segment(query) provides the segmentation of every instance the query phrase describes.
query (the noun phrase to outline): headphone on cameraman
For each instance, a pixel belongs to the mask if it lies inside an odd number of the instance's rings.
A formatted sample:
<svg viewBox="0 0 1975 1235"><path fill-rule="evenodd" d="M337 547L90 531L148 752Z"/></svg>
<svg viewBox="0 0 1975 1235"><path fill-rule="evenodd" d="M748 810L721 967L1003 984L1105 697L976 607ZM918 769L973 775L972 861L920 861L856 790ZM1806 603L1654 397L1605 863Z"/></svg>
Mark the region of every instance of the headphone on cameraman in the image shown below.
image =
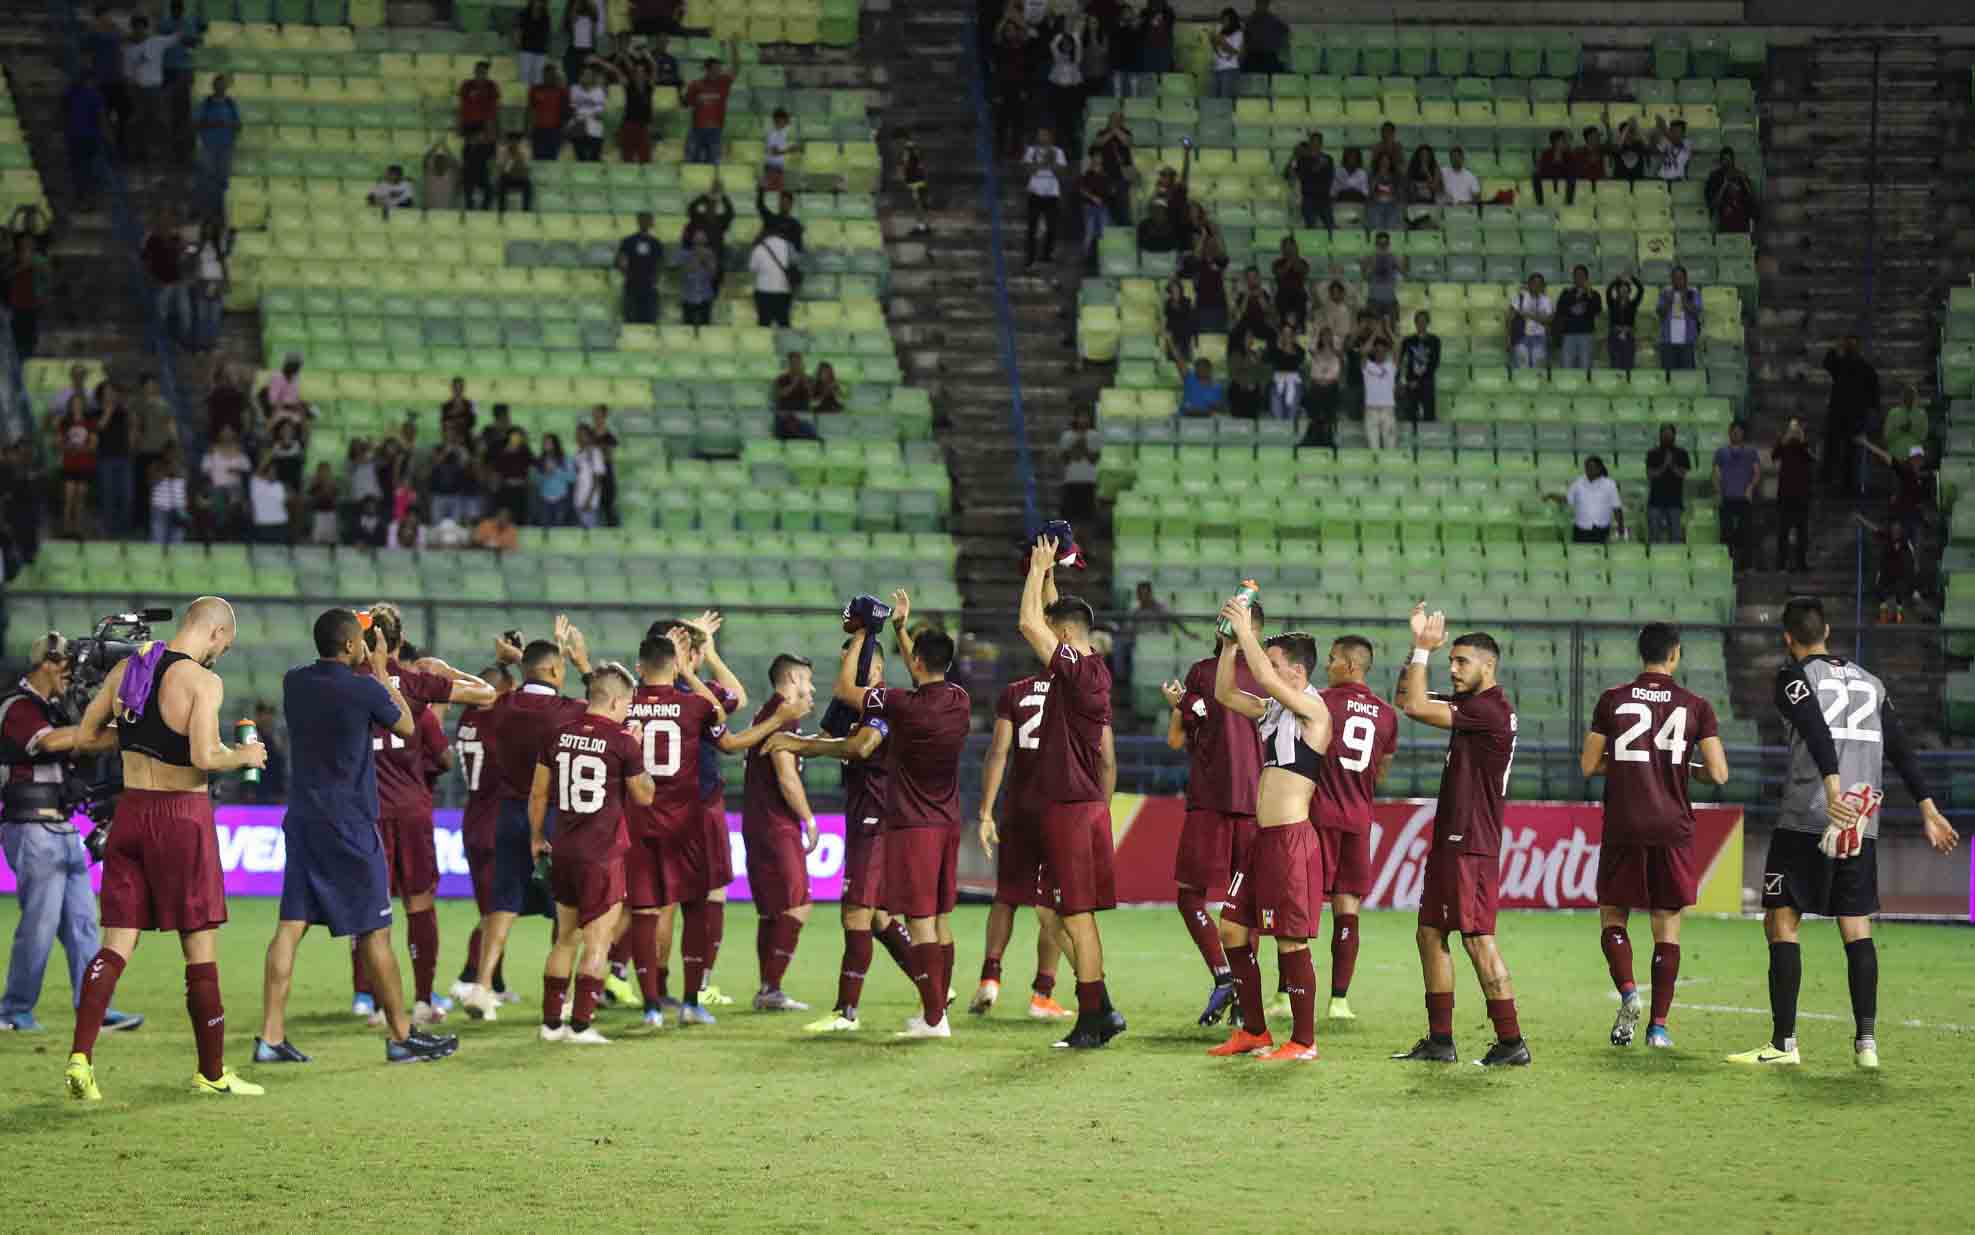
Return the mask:
<svg viewBox="0 0 1975 1235"><path fill-rule="evenodd" d="M30 673L47 663L66 663L69 659L69 640L58 631L51 628L47 633L36 640L32 646L39 646L41 651L28 667Z"/></svg>

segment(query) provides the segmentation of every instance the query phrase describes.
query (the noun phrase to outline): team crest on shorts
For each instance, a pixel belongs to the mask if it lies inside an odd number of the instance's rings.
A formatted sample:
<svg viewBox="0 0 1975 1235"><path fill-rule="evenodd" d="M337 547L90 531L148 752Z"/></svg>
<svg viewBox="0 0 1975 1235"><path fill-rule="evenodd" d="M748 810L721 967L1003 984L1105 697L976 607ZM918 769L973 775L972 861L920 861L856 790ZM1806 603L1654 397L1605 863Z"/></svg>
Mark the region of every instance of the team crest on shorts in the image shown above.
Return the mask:
<svg viewBox="0 0 1975 1235"><path fill-rule="evenodd" d="M1271 909L1263 909L1261 912L1261 926L1263 930L1273 929L1274 925L1275 911Z"/></svg>
<svg viewBox="0 0 1975 1235"><path fill-rule="evenodd" d="M1783 892L1784 877L1783 873L1765 873L1765 894L1779 895Z"/></svg>

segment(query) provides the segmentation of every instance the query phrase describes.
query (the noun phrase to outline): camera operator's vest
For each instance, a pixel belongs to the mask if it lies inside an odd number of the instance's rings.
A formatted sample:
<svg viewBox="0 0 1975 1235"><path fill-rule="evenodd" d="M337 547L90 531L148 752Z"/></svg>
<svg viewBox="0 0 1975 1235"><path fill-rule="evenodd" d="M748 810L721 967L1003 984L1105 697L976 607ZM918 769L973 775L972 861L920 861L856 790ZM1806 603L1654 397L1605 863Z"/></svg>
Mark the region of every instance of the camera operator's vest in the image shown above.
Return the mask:
<svg viewBox="0 0 1975 1235"><path fill-rule="evenodd" d="M10 692L0 696L0 820L41 819L40 812L61 808L61 793L69 762L68 755L40 750L30 752L6 734L7 721L24 708L37 720L36 729L57 727L58 721L47 702L20 680Z"/></svg>

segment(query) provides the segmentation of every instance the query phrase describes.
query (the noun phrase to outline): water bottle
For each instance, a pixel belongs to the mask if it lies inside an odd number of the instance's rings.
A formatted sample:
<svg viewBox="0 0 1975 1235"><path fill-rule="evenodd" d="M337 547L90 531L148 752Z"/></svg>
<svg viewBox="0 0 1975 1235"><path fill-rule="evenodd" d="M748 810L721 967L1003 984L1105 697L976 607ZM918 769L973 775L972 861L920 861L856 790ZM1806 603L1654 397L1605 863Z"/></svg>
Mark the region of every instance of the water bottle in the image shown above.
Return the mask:
<svg viewBox="0 0 1975 1235"><path fill-rule="evenodd" d="M244 745L258 740L258 729L253 719L243 718L236 722L236 745ZM261 779L261 769L249 767L242 771L242 782L249 784L257 784Z"/></svg>
<svg viewBox="0 0 1975 1235"><path fill-rule="evenodd" d="M1244 607L1253 603L1259 595L1259 586L1256 581L1249 579L1243 581L1234 598L1243 603ZM1222 637L1232 639L1235 633L1231 624L1224 619L1217 622L1217 631Z"/></svg>

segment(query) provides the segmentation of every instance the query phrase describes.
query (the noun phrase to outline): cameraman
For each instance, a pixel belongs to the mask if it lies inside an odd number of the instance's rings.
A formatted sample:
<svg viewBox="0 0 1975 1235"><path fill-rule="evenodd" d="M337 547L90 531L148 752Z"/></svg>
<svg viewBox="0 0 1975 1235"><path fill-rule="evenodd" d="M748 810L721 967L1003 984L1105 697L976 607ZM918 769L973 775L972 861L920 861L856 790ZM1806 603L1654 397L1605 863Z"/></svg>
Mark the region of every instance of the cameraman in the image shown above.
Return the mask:
<svg viewBox="0 0 1975 1235"><path fill-rule="evenodd" d="M34 1015L52 946L59 935L69 962L73 999L79 999L86 967L100 946L95 901L88 877L89 858L64 803L63 788L80 757L114 749L115 735L107 731L96 741L84 746L61 701L69 686L70 658L66 639L53 631L36 640L30 650L30 671L0 698L0 845L15 876L21 911L10 956L4 997L0 997L0 1030L39 1031L42 1027ZM112 1010L105 1013L105 1030L135 1029L145 1018Z"/></svg>

